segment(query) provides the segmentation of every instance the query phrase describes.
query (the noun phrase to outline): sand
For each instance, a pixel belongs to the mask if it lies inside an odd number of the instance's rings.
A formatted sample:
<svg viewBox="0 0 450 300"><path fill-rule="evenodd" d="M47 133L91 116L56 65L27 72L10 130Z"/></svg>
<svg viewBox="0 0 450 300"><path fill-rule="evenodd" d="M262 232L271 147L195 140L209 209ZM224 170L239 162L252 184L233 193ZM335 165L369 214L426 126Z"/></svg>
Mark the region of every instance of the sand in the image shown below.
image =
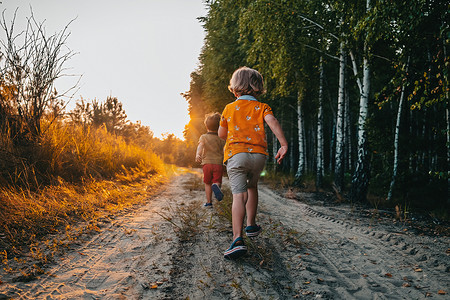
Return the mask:
<svg viewBox="0 0 450 300"><path fill-rule="evenodd" d="M414 233L407 224L389 219L366 217L349 204L334 204L317 200L314 193L297 193L289 200L261 183L259 190L260 200L258 222L264 228L261 235L246 242L249 249L248 255L235 261L224 260L223 252L231 243L232 233L230 223L218 214L221 206L216 201L213 208L203 208L204 192L191 183L200 181L199 171L177 175L160 194L149 199L147 204L102 224L100 232L85 238L83 242L75 244L46 268L46 272L30 282L17 281L18 275L0 271L0 299L255 299L420 299L431 296L437 299L449 299L450 285L450 241L448 236Z"/></svg>

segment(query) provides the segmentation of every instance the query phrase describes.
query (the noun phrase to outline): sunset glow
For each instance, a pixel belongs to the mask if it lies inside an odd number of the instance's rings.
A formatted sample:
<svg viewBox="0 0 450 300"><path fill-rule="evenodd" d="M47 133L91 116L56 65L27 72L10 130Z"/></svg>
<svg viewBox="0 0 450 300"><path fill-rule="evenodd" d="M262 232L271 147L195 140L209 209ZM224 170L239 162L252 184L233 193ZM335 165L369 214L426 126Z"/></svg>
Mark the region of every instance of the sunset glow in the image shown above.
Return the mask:
<svg viewBox="0 0 450 300"><path fill-rule="evenodd" d="M203 43L204 31L197 18L206 15L205 5L200 1L171 0L167 1L137 1L131 5L126 2L111 2L106 0L69 2L50 0L18 0L16 1L4 1L0 6L9 20L17 10L17 29L25 28L25 17L30 15L30 7L38 20L44 20L47 32L57 32L71 22L68 28L70 35L67 41L68 48L76 53L67 63L67 76L57 80L54 85L59 92L65 91L79 80L78 85L67 108L71 109L79 99L105 101L108 96L116 97L122 104L128 119L133 123L140 121L142 125L149 126L156 138L165 133L172 133L182 140L184 127L189 121L186 101L180 94L189 90L190 74L198 66L198 57Z"/></svg>

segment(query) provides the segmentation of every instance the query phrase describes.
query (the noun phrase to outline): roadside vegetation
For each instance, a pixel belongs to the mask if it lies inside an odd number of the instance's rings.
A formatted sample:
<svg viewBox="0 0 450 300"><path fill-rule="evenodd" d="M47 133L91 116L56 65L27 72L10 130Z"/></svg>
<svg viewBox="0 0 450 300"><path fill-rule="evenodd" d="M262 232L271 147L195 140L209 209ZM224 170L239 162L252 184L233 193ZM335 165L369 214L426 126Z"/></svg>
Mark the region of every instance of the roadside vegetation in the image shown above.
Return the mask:
<svg viewBox="0 0 450 300"><path fill-rule="evenodd" d="M66 45L69 25L60 32L50 36L46 35L44 24L35 20L33 14L28 20L28 25L23 32L15 29L15 14L9 21L4 13L0 25L5 37L0 43L0 261L6 271L13 271L11 262L24 262L28 259L44 264L60 251L79 239L85 233L98 230L104 222L109 222L115 215L137 204L141 204L165 182L172 172L173 164L183 165L183 142L171 134L161 139L155 138L149 127L129 121L122 103L117 98L112 96L103 101L82 99L75 100L75 107L70 110L66 109L71 91L58 92L54 84L55 80L63 76L66 64L74 54ZM23 264L21 271L24 278L30 278L43 271L39 265L23 268Z"/></svg>

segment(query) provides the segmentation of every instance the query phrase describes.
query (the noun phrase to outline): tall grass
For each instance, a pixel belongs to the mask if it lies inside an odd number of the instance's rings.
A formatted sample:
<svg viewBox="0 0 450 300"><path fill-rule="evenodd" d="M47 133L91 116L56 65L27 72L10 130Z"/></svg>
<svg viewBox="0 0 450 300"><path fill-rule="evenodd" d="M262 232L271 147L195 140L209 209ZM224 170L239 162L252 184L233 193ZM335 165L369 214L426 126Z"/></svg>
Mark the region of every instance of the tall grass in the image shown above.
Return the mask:
<svg viewBox="0 0 450 300"><path fill-rule="evenodd" d="M47 172L53 176L58 176L71 181L76 181L82 178L110 178L123 171L132 168L137 168L148 171L151 175L163 172L163 163L153 152L142 148L132 143L126 143L122 137L108 132L105 127L96 128L91 126L86 127L74 125L67 125L62 123L48 125L42 136L39 157L42 157L41 161L46 163Z"/></svg>
<svg viewBox="0 0 450 300"><path fill-rule="evenodd" d="M126 143L123 138L108 132L103 128L84 127L60 122L42 124L44 129L37 145L32 149L34 161L27 161L26 166L10 172L11 182L0 187L0 251L4 257L8 254L18 255L31 249L31 245L38 242L50 233L68 233L72 226L82 221L86 221L85 228L96 229L96 220L145 200L165 178L165 166L158 156L148 149L144 149L132 143Z"/></svg>

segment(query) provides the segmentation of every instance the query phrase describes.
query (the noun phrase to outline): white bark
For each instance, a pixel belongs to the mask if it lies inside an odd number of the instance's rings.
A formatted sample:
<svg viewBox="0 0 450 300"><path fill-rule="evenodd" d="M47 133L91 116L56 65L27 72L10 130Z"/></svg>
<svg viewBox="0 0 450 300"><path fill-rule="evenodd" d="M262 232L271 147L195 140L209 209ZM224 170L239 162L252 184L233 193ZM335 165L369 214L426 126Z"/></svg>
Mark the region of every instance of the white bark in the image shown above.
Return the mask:
<svg viewBox="0 0 450 300"><path fill-rule="evenodd" d="M324 168L323 145L323 65L322 58L320 58L320 65L319 70L320 68L319 83L319 105L318 109L317 128L317 167L316 184L319 188L322 184L322 179L324 175Z"/></svg>
<svg viewBox="0 0 450 300"><path fill-rule="evenodd" d="M358 76L358 70L356 60L351 51L350 54L354 72L360 92L360 107L358 121L358 141L357 162L352 181L352 199L358 201L365 201L366 199L368 189L370 172L368 164L367 135L365 127L368 113L368 102L370 87L370 70L368 58L368 51L367 39L364 46L362 73L363 77L362 83ZM367 0L366 12L370 9L370 0Z"/></svg>
<svg viewBox="0 0 450 300"><path fill-rule="evenodd" d="M396 124L394 142L394 156L393 173L387 198L387 201L391 201L392 197L392 195L396 180L398 167L398 160L399 138L401 118L402 111L404 99L406 83L406 77L405 80L403 84L401 89L401 93L399 101ZM406 67L406 75L408 72L409 62L410 58L408 56L408 61Z"/></svg>
<svg viewBox="0 0 450 300"><path fill-rule="evenodd" d="M302 118L303 118L302 106L301 102L302 102L301 96L299 91L298 96L297 109L298 117L297 115L298 125L298 137L299 159L297 172L295 176L296 180L300 180L303 175L304 175L305 169L305 153L304 148L305 150L304 143L304 130Z"/></svg>
<svg viewBox="0 0 450 300"><path fill-rule="evenodd" d="M351 170L352 168L352 145L351 140L352 142L351 134L350 111L350 103L349 96L347 90L345 92L344 121L344 144L345 152L344 156L346 160L345 159L344 173Z"/></svg>
<svg viewBox="0 0 450 300"><path fill-rule="evenodd" d="M335 183L339 191L342 191L343 185L343 157L344 135L344 105L345 97L344 93L345 87L345 61L344 44L345 43L341 42L340 47L340 57L339 72L338 103L337 120L336 122L337 126L336 135L335 170Z"/></svg>

